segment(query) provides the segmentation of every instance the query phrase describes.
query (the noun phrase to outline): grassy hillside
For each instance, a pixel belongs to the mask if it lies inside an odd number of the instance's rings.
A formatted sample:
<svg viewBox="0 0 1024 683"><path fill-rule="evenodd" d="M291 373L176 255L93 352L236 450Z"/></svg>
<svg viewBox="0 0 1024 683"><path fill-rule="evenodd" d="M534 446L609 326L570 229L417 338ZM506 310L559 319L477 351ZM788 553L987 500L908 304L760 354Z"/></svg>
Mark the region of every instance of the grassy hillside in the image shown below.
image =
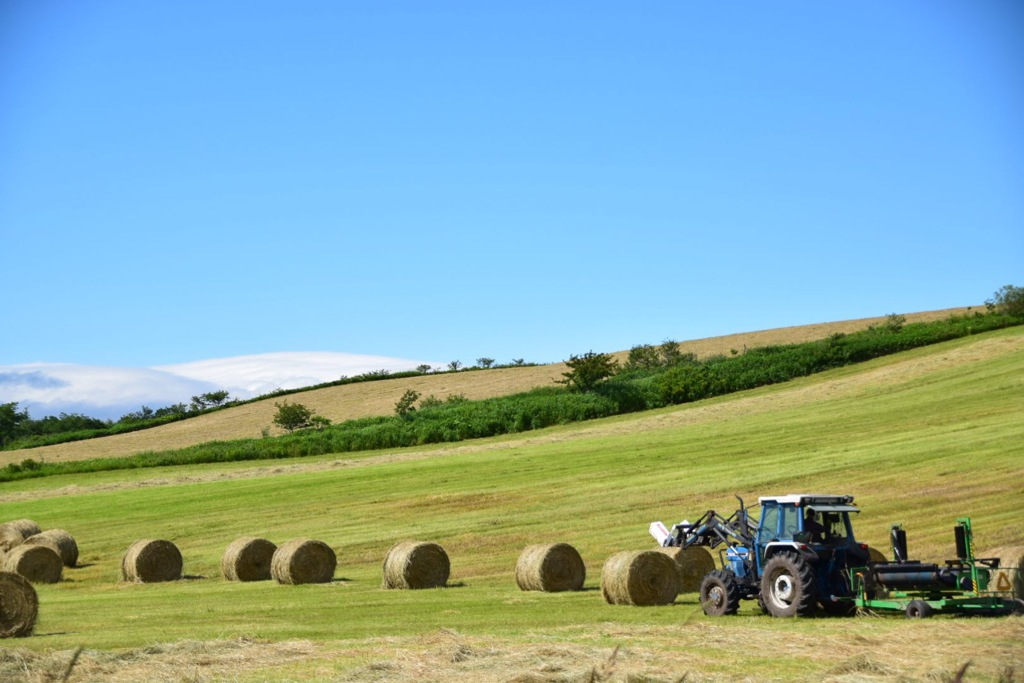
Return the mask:
<svg viewBox="0 0 1024 683"><path fill-rule="evenodd" d="M56 477L5 484L0 491L0 519L32 518L45 527L65 527L79 539L84 567L68 571L64 583L40 587L41 614L36 637L16 642L0 659L0 677L27 681L58 677L77 645L87 646L77 670L85 680L395 680L532 681L584 680L591 668L618 680L750 680L942 680L970 659L969 681L1013 680L1008 667L1024 672L1024 618L915 621L885 618L780 621L761 616L747 604L738 618L707 620L691 594L661 609L604 605L597 589L602 562L616 550L649 548L648 521L674 522L712 508L732 511L735 493L745 497L802 491L851 493L865 509L856 524L861 539L881 547L890 521L904 522L914 558L940 560L953 554L952 525L956 516L972 515L979 549L1024 542L1024 330L1013 328L925 348L771 387L679 407L460 445L265 463L244 463ZM319 538L338 550L339 569L331 585L288 587L266 584L232 584L219 579L219 559L226 545L240 535L261 535L280 543L295 537ZM589 590L569 595L520 593L511 572L524 544L556 541L572 542L587 561ZM380 564L392 543L409 538L441 542L453 559L452 588L412 592L380 591ZM119 559L130 543L142 537L173 539L183 551L190 580L160 585L118 585Z"/></svg>
<svg viewBox="0 0 1024 683"><path fill-rule="evenodd" d="M563 363L549 365L451 373L378 381L315 389L284 398L258 401L150 429L107 437L16 451L0 452L0 467L29 458L51 462L123 456L141 452L176 449L216 440L259 438L262 429L272 426L276 403L283 401L299 402L335 422L358 418L392 414L397 400L409 389L425 396L433 395L442 399L453 394L461 394L473 400L520 393L537 387L552 386L567 369ZM784 328L681 342L682 353L693 353L702 358L767 345L797 343L821 339L837 333L850 333L884 321L884 317ZM959 308L905 315L909 322L925 322L968 313L971 309ZM629 351L612 354L623 362Z"/></svg>

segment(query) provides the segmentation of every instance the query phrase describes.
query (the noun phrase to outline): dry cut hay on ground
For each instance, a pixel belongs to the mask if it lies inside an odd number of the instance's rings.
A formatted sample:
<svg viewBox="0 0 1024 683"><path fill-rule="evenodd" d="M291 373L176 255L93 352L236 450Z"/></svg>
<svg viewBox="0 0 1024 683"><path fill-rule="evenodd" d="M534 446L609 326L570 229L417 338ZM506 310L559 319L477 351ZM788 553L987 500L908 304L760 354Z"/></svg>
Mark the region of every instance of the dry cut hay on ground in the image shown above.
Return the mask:
<svg viewBox="0 0 1024 683"><path fill-rule="evenodd" d="M442 547L434 543L411 541L404 541L394 545L388 552L384 560L382 588L387 589L420 589L446 586L450 573L450 558Z"/></svg>
<svg viewBox="0 0 1024 683"><path fill-rule="evenodd" d="M62 577L63 563L57 550L49 545L41 544L31 544L25 543L5 554L2 567L3 571L17 573L33 583L58 583Z"/></svg>
<svg viewBox="0 0 1024 683"><path fill-rule="evenodd" d="M223 556L221 564L222 574L225 579L235 581L262 581L271 579L271 564L277 545L266 539L251 537L242 537L237 539L228 546Z"/></svg>
<svg viewBox="0 0 1024 683"><path fill-rule="evenodd" d="M603 566L601 580L601 587L604 598L608 604L646 606L671 604L678 595L679 579L675 561L667 555L656 550L650 551L624 551L612 555Z"/></svg>
<svg viewBox="0 0 1024 683"><path fill-rule="evenodd" d="M516 583L521 590L528 591L558 592L563 591L577 591L582 589L586 576L585 564L579 552L571 545L564 543L557 543L548 545L541 544L527 546L520 555L515 568Z"/></svg>
<svg viewBox="0 0 1024 683"><path fill-rule="evenodd" d="M326 544L321 541L308 539L296 539L287 542L276 549L272 557L271 566L271 575L278 583L293 585L315 583L327 583L331 581L337 566L337 558L335 552Z"/></svg>
<svg viewBox="0 0 1024 683"><path fill-rule="evenodd" d="M182 578L183 558L175 543L165 540L142 539L131 545L122 560L121 579L126 582L147 583L174 581Z"/></svg>
<svg viewBox="0 0 1024 683"><path fill-rule="evenodd" d="M38 599L36 591L29 581L18 574L9 572L0 572L0 638L17 637L23 637L31 634L35 626L38 614Z"/></svg>
<svg viewBox="0 0 1024 683"><path fill-rule="evenodd" d="M76 541L70 533L62 529L48 529L25 540L25 544L40 544L49 545L57 551L65 567L76 567L79 554L79 549Z"/></svg>
<svg viewBox="0 0 1024 683"><path fill-rule="evenodd" d="M688 548L668 547L659 548L658 551L670 557L675 563L679 579L678 593L694 593L700 591L700 586L706 574L716 567L715 560L709 551L704 547L692 546Z"/></svg>
<svg viewBox="0 0 1024 683"><path fill-rule="evenodd" d="M1024 546L1006 546L993 549L978 556L984 558L1000 558L1000 568L992 572L989 584L989 590L1012 590L1015 598L1024 599Z"/></svg>

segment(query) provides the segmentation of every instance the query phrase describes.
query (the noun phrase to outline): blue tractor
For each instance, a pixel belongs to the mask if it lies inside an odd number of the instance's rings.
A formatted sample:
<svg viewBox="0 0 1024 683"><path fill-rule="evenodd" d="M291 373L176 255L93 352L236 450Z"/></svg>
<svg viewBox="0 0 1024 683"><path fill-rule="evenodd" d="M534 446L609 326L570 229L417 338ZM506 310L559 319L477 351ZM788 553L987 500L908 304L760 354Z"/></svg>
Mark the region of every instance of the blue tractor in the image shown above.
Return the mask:
<svg viewBox="0 0 1024 683"><path fill-rule="evenodd" d="M693 523L684 521L668 531L659 522L651 525L651 533L666 547L706 546L713 549L722 545L722 568L708 572L700 586L700 603L708 616L736 614L742 600L756 599L764 612L777 617L807 616L822 610L831 615L853 615L857 610L850 569L867 566L869 560L868 547L856 541L849 514L859 512L850 495L790 494L759 497L760 513L756 521L740 499L740 509L727 518L711 510Z"/></svg>

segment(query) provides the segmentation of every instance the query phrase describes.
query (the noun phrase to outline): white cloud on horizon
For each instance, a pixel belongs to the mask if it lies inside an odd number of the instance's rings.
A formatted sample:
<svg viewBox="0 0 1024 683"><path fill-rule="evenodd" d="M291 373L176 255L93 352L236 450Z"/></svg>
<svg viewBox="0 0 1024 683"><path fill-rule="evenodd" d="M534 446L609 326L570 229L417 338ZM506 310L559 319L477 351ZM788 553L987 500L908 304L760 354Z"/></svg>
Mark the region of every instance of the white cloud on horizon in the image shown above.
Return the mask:
<svg viewBox="0 0 1024 683"><path fill-rule="evenodd" d="M189 403L192 396L212 391L227 390L233 398L245 399L283 389L295 389L377 370L399 371L412 369L427 362L377 356L329 352L284 352L205 360L147 368L131 368L53 363L35 363L15 365L0 365L0 403L17 402L20 409L27 409L33 420L61 413L79 413L103 419L116 419L145 405L155 409L179 403Z"/></svg>

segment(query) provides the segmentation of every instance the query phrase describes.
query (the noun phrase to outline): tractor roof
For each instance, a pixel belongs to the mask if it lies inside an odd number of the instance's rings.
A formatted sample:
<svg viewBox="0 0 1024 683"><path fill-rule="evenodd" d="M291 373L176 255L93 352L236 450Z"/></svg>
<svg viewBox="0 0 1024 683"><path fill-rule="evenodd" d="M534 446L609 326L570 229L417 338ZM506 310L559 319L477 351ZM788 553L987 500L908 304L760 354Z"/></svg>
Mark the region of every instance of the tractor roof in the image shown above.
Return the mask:
<svg viewBox="0 0 1024 683"><path fill-rule="evenodd" d="M791 504L797 506L815 507L820 510L825 506L836 507L850 507L852 512L857 510L852 507L853 496L849 495L805 494L788 494L780 496L765 496L759 497L759 503L772 502L783 504Z"/></svg>

